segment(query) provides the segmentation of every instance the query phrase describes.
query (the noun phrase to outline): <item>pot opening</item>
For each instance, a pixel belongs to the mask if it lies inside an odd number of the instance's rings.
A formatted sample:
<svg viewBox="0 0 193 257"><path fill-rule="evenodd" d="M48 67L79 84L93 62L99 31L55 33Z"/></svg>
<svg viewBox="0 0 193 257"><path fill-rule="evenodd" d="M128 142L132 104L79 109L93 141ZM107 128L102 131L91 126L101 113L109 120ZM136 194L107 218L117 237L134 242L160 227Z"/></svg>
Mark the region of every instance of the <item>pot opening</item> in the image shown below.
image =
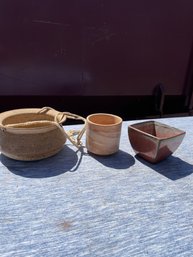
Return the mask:
<svg viewBox="0 0 193 257"><path fill-rule="evenodd" d="M49 126L53 121L54 123L54 118L52 115L39 113L39 114L30 113L27 113L23 114L18 114L9 116L4 119L3 118L2 125L9 127L22 128L33 128Z"/></svg>

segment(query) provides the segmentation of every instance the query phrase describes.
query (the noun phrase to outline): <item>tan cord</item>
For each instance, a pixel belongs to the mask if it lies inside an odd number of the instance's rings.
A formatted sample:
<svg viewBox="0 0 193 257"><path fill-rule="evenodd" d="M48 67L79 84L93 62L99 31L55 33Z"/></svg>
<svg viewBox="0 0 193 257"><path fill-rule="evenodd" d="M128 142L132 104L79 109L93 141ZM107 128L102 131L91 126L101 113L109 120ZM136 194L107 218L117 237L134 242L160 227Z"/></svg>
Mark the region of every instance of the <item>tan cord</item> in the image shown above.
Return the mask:
<svg viewBox="0 0 193 257"><path fill-rule="evenodd" d="M82 145L81 139L86 129L86 119L78 115L68 112L59 112L55 117L55 122L61 124L66 118L78 120L82 120L85 124L82 130L70 130L70 131L66 133L64 129L64 132L66 136L72 144L76 146L78 148L80 148ZM74 136L77 135L77 140L74 139ZM59 116L61 116L60 119L59 121Z"/></svg>
<svg viewBox="0 0 193 257"><path fill-rule="evenodd" d="M78 148L80 148L82 145L81 139L86 129L86 119L78 115L68 112L58 112L54 119L56 125L57 124L62 124L68 118L70 119L81 120L85 123L84 128L83 126L82 130L71 130L68 132L67 133L64 129L64 133L70 142ZM54 110L55 111L53 108L49 107L45 106L47 107L43 107L38 113L41 113L46 112L50 110ZM74 138L75 135L77 135L77 142Z"/></svg>

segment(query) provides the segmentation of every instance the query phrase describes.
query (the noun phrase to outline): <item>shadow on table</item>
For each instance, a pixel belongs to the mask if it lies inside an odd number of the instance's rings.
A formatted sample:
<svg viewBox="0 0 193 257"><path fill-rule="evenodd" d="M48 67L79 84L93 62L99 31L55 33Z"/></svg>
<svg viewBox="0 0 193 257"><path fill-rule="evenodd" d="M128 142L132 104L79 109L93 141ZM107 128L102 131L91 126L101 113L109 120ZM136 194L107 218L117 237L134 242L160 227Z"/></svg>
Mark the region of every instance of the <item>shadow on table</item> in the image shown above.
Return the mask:
<svg viewBox="0 0 193 257"><path fill-rule="evenodd" d="M30 178L43 178L56 176L64 173L70 171L76 171L81 161L82 157L82 152L80 158L78 157L77 152L72 150L68 146L64 145L63 149L60 152L53 156L42 160L36 161L19 161L11 159L1 154L0 157L2 164L6 166L8 170L17 175Z"/></svg>
<svg viewBox="0 0 193 257"><path fill-rule="evenodd" d="M91 157L92 157L96 160L101 163L105 166L116 169L126 169L130 167L135 164L135 159L129 154L121 150L118 151L118 152L112 155L108 156L100 156L90 153L89 153Z"/></svg>
<svg viewBox="0 0 193 257"><path fill-rule="evenodd" d="M190 164L184 161L177 157L173 156L171 156L164 160L156 164L152 164L137 156L135 156L137 160L154 170L160 174L172 180L177 180L183 178L192 174L193 172L193 165Z"/></svg>

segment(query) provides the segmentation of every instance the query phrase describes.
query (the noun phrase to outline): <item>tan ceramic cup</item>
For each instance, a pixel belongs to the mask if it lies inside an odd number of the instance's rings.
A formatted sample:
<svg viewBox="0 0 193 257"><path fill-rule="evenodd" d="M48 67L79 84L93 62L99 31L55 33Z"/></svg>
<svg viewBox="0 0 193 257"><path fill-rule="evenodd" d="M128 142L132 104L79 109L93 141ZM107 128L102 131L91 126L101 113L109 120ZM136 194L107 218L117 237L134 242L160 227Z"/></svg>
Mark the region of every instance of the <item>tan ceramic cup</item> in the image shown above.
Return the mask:
<svg viewBox="0 0 193 257"><path fill-rule="evenodd" d="M98 113L96 114L92 114L87 117L86 122L86 145L88 152L90 152L99 155L110 155L117 152L119 150L120 136L121 135L122 119L118 116L114 115L105 113Z"/></svg>

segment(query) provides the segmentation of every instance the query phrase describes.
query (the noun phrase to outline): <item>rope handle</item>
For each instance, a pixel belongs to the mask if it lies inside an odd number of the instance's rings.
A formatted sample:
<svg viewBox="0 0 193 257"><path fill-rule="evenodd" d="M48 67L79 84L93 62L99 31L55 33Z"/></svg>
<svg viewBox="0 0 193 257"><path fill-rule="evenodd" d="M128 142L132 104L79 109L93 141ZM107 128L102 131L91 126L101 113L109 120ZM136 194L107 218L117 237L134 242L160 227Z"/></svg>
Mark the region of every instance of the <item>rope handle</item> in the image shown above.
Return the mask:
<svg viewBox="0 0 193 257"><path fill-rule="evenodd" d="M68 112L58 112L55 117L54 120L54 121L57 127L58 126L62 125L62 123L66 121L67 118L77 120L82 120L84 123L84 125L82 129L80 130L73 130L73 129L67 132L64 129L63 131L68 140L74 145L78 148L80 148L82 145L81 139L86 129L86 119L81 116ZM49 107L43 107L39 112L39 113L46 112L49 110L53 110L56 111L53 108ZM75 140L74 136L77 136Z"/></svg>
<svg viewBox="0 0 193 257"><path fill-rule="evenodd" d="M82 120L84 123L84 125L82 129L80 130L69 130L67 133L64 129L64 133L68 140L74 145L78 148L80 148L82 145L81 139L86 129L86 119L81 116L68 112L60 112L55 116L55 120L56 124L62 124L67 118L77 120ZM75 141L74 135L75 136L77 136Z"/></svg>

